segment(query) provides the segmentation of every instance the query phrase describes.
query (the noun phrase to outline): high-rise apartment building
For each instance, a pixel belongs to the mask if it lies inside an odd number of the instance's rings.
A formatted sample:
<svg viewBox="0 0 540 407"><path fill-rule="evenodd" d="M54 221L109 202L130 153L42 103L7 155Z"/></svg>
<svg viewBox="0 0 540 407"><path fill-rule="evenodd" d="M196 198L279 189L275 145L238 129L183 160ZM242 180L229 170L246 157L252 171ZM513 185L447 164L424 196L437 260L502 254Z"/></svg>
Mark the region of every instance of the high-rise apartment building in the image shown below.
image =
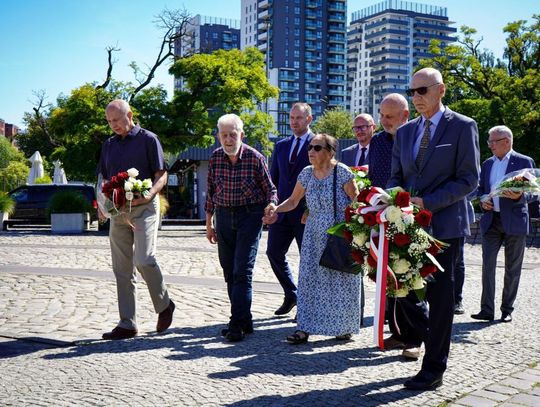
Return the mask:
<svg viewBox="0 0 540 407"><path fill-rule="evenodd" d="M270 83L281 89L278 101L270 101L265 108L274 118L280 135L290 134L288 115L292 104L299 101L308 103L312 106L315 116L319 116L327 108L341 106L346 107L346 0L241 0L241 47L255 46L265 54L267 73Z"/></svg>
<svg viewBox="0 0 540 407"><path fill-rule="evenodd" d="M447 8L399 0L387 0L353 13L348 33L347 69L348 73L348 99L347 108L353 113L369 113L377 116L381 99L388 93L396 92L404 94L407 88L414 68L420 59L432 56L428 50L431 39L440 40L442 47L456 40L451 35L457 31L447 17Z"/></svg>
<svg viewBox="0 0 540 407"><path fill-rule="evenodd" d="M219 49L223 49L227 50L240 48L240 20L227 19L197 15L190 20L190 22L186 28L187 33L175 43L175 55L180 57L187 56L197 53L210 53ZM182 87L182 79L175 79L175 87L179 88Z"/></svg>

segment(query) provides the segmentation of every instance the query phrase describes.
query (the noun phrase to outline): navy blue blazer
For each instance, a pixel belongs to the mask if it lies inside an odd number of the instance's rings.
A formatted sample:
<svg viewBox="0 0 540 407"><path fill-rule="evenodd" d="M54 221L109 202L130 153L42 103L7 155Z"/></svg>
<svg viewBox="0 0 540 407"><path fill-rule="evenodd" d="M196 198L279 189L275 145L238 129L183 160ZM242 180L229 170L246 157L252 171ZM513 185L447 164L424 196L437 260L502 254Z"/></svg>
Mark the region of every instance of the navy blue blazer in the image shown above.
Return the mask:
<svg viewBox="0 0 540 407"><path fill-rule="evenodd" d="M448 239L463 237L470 234L468 213L466 196L477 188L479 177L479 159L480 155L477 123L470 118L457 113L446 107L427 149L422 165L418 169L413 156L413 147L421 120L421 116L408 122L398 129L392 152L392 174L387 186L391 187L400 186L423 199L424 207L432 212L432 232L435 238Z"/></svg>
<svg viewBox="0 0 540 407"><path fill-rule="evenodd" d="M279 141L275 144L272 159L272 163L270 169L270 174L273 182L277 189L278 199L280 203L289 198L293 191L297 181L298 176L302 169L310 164L308 159L307 146L314 135L310 132L307 140L302 146L297 156L296 162L292 165L289 164L289 155L295 136L291 136ZM300 222L303 213L305 209L305 200L302 200L294 210L284 213L279 213L277 222L281 222L286 218L292 223Z"/></svg>
<svg viewBox="0 0 540 407"><path fill-rule="evenodd" d="M538 195L529 193L524 193L520 199L515 201L511 199L499 197L501 220L505 233L512 235L525 235L529 233L529 220L528 203L538 200ZM492 167L496 157L493 156L482 163L480 178L480 183L478 189L478 196L480 197L491 192L490 176ZM527 156L511 151L509 159L506 174L515 171L526 168L535 168L535 164L533 159ZM486 233L491 225L493 218L493 211L485 211L480 220L480 225L482 234Z"/></svg>
<svg viewBox="0 0 540 407"><path fill-rule="evenodd" d="M357 162L356 163L356 158L359 147L359 143L355 143L355 144L341 151L341 162L346 165L350 167L352 166L356 166Z"/></svg>

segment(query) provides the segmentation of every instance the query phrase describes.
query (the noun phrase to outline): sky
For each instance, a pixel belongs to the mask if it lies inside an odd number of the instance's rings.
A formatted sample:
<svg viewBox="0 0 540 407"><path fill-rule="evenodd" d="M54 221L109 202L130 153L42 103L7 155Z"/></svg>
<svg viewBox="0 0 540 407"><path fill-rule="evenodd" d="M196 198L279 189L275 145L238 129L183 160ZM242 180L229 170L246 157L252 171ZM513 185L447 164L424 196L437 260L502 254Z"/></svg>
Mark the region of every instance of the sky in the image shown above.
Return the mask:
<svg viewBox="0 0 540 407"><path fill-rule="evenodd" d="M162 33L154 24L155 16L165 9L179 9L183 7L191 13L215 17L240 19L240 0L11 0L0 0L0 13L3 25L0 36L0 119L23 128L23 113L31 111L35 99L34 92L42 90L46 92L48 102L54 103L60 93L66 94L87 82L104 82L107 66L106 46L116 46L122 50L115 55L116 61L113 72L114 79L125 81L135 81L129 63L135 61L140 66L151 65L156 58ZM535 0L426 0L417 2L447 7L449 19L455 23L455 28L464 25L476 28L483 39L484 47L493 51L496 57L502 57L505 36L501 29L509 22L521 19L531 21L532 15L540 12L540 2ZM163 84L171 97L173 86L173 80L164 66L158 73L152 85ZM352 12L380 2L376 0L348 0L348 19Z"/></svg>

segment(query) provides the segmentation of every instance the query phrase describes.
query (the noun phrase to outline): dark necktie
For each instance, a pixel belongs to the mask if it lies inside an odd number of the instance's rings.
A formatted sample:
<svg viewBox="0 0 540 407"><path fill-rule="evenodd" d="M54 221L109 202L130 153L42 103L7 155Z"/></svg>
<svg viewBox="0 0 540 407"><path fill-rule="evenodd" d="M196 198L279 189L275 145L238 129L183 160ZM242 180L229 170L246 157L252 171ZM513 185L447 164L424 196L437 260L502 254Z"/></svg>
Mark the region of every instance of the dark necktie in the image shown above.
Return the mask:
<svg viewBox="0 0 540 407"><path fill-rule="evenodd" d="M292 153L290 159L290 164L294 164L297 158L299 149L300 141L301 140L300 137L295 137L295 145Z"/></svg>
<svg viewBox="0 0 540 407"><path fill-rule="evenodd" d="M361 153L357 166L361 166L365 164L366 158L366 153L367 147L362 147L361 149Z"/></svg>
<svg viewBox="0 0 540 407"><path fill-rule="evenodd" d="M425 120L425 126L424 130L420 144L418 153L416 159L416 164L418 168L420 168L423 162L425 154L429 145L430 139L430 127L431 123L430 120Z"/></svg>

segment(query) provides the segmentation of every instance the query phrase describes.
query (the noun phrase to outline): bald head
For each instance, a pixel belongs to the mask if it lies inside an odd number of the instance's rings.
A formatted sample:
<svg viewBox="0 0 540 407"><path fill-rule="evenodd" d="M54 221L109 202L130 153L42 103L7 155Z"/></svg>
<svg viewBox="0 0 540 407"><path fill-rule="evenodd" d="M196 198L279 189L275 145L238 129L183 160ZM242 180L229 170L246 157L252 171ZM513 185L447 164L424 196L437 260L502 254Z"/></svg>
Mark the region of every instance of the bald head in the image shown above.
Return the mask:
<svg viewBox="0 0 540 407"><path fill-rule="evenodd" d="M409 117L409 109L407 101L401 94L395 93L391 93L383 98L380 105L380 122L386 132L394 136L395 136L399 127L406 123Z"/></svg>
<svg viewBox="0 0 540 407"><path fill-rule="evenodd" d="M412 101L416 109L424 118L429 119L438 111L442 108L442 99L445 93L445 86L440 72L433 68L423 68L414 74L411 81L411 88L408 92L408 94L412 95Z"/></svg>
<svg viewBox="0 0 540 407"><path fill-rule="evenodd" d="M114 132L124 138L134 126L133 119L133 114L131 110L130 106L125 100L116 99L109 103L107 107L105 112L108 123L110 127Z"/></svg>

